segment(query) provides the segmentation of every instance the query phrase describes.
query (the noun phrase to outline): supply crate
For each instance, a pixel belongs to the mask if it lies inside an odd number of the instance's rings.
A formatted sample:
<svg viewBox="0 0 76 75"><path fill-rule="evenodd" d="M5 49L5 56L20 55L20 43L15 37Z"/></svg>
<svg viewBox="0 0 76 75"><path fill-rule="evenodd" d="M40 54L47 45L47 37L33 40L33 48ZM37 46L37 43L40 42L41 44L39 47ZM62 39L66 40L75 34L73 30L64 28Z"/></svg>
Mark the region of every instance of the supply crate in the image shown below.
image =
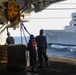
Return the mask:
<svg viewBox="0 0 76 75"><path fill-rule="evenodd" d="M0 45L0 62L7 62L7 46L5 45Z"/></svg>
<svg viewBox="0 0 76 75"><path fill-rule="evenodd" d="M2 71L6 70L7 62L7 45L0 45L0 71Z"/></svg>
<svg viewBox="0 0 76 75"><path fill-rule="evenodd" d="M26 54L26 46L24 45L11 45L7 47L7 59L8 57L7 62L7 69L11 69L10 70L12 69L13 70L26 69L27 65Z"/></svg>

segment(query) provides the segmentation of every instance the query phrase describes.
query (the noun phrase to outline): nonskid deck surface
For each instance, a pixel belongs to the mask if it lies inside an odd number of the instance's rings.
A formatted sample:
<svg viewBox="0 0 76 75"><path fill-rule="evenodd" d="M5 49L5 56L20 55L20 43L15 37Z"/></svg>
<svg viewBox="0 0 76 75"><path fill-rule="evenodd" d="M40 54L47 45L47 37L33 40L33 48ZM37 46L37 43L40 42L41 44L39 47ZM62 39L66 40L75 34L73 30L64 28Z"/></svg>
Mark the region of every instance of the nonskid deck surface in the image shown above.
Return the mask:
<svg viewBox="0 0 76 75"><path fill-rule="evenodd" d="M12 72L8 71L2 72L0 72L0 75L76 75L76 73L69 72L65 71L52 69L48 68L45 68L41 69L36 70L38 71L32 72L24 71Z"/></svg>
<svg viewBox="0 0 76 75"><path fill-rule="evenodd" d="M13 71L6 71L0 72L0 75L76 75L76 65L75 67L71 65L65 65L65 64L64 62L62 67L62 63L57 63L53 62L51 65L51 67L47 68L49 67L41 68L37 69L35 72L25 71L15 71L17 70Z"/></svg>
<svg viewBox="0 0 76 75"><path fill-rule="evenodd" d="M19 72L8 72L0 73L0 75L40 75L38 74L32 73L30 72L23 71Z"/></svg>
<svg viewBox="0 0 76 75"><path fill-rule="evenodd" d="M71 59L60 58L54 57L49 57L50 63L50 67L47 67L46 63L44 61L43 65L44 63L44 67L43 68L39 68L37 67L35 72L30 72L30 70L26 70L22 71L24 70L19 70L19 72L16 68L14 71L0 71L0 75L76 75L76 60L74 59L75 60Z"/></svg>

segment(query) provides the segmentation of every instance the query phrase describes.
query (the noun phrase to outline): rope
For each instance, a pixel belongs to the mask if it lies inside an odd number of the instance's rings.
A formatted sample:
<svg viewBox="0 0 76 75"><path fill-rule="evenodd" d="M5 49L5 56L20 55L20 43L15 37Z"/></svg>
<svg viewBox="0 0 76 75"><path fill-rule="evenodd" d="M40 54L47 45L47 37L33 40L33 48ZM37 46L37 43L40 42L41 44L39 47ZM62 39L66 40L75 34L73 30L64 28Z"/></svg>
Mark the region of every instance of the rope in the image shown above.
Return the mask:
<svg viewBox="0 0 76 75"><path fill-rule="evenodd" d="M22 25L22 28L24 36L26 42L27 44L27 39L26 39L23 27Z"/></svg>
<svg viewBox="0 0 76 75"><path fill-rule="evenodd" d="M30 34L27 29L24 25L22 22L22 24L26 32L30 35Z"/></svg>
<svg viewBox="0 0 76 75"><path fill-rule="evenodd" d="M22 26L20 24L20 28L21 38L21 45L22 43Z"/></svg>
<svg viewBox="0 0 76 75"><path fill-rule="evenodd" d="M24 29L30 36L30 34L22 22L21 21L20 26L21 38L21 45L22 43L22 29L23 31L24 37L27 44L27 41L25 36Z"/></svg>

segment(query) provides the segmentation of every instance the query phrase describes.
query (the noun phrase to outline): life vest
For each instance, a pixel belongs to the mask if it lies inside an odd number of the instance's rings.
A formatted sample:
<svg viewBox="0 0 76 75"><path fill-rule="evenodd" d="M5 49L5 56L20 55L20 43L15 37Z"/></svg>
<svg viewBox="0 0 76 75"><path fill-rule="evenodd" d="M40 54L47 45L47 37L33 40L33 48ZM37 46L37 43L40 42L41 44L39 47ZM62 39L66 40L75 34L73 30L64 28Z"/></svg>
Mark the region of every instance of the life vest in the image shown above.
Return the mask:
<svg viewBox="0 0 76 75"><path fill-rule="evenodd" d="M36 49L36 46L37 44L35 39L32 40L32 45L33 49Z"/></svg>

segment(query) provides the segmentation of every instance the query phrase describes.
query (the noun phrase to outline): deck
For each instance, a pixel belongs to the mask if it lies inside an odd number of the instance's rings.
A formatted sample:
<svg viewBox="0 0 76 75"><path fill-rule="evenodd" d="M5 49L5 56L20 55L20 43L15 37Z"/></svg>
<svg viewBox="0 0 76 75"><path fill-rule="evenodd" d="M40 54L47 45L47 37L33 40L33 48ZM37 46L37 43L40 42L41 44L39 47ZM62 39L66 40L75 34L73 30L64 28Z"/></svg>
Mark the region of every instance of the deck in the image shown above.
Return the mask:
<svg viewBox="0 0 76 75"><path fill-rule="evenodd" d="M49 57L49 60L50 60L50 67L48 67L46 66L46 63L44 63L44 68L37 68L37 70L35 72L32 73L29 70L25 70L23 71L23 70L19 70L18 72L17 69L13 71L6 71L6 70L2 70L1 66L0 66L0 75L76 75L76 60L75 59L57 58L57 57ZM1 65L1 64L0 65Z"/></svg>

